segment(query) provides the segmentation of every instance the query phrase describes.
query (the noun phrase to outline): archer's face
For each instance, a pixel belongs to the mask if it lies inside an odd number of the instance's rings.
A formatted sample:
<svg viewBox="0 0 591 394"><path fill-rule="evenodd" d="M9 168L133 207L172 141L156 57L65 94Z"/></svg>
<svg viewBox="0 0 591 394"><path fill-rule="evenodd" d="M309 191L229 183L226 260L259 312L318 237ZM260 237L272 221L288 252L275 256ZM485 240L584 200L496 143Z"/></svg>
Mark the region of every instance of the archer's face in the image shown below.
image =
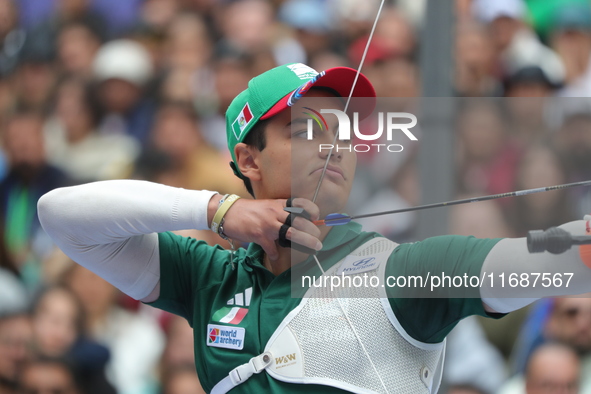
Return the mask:
<svg viewBox="0 0 591 394"><path fill-rule="evenodd" d="M320 144L332 145L338 129L338 119L332 115L324 116L328 127L321 127L314 121L313 138L309 140L307 127L311 108L318 112L322 109L334 109L343 110L342 100L326 92L311 90L291 108L284 111L271 119L266 129L266 148L259 155L261 172L262 198L277 198L302 197L312 200L324 166L329 155L329 149L320 149ZM344 148L350 148L350 141L336 141L316 202L321 211L321 216L343 210L351 190L356 164L356 154ZM340 151L335 150L338 144Z"/></svg>

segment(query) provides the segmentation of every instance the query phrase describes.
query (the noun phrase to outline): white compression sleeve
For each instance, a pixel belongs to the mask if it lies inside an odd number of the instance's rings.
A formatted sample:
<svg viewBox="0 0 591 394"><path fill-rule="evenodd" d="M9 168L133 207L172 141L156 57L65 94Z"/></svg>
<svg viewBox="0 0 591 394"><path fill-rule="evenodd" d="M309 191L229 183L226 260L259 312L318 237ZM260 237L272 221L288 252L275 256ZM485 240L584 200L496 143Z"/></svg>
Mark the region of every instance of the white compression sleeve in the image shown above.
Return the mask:
<svg viewBox="0 0 591 394"><path fill-rule="evenodd" d="M492 274L494 282L490 280L485 280L480 292L483 302L497 312L506 313L519 309L542 297L576 295L591 292L591 269L586 266L581 258L578 246L574 246L563 254L555 255L548 252L533 254L528 252L526 238L505 239L496 244L487 256L483 264L481 274L487 277ZM559 226L575 235L586 235L586 221L576 221ZM519 282L519 286L513 287L509 284L508 279L510 274L516 274L519 280L523 273L528 281ZM551 285L546 287L548 280L542 280L544 274L551 279L557 274L561 274L561 283L551 281ZM504 287L501 287L499 274L504 274ZM536 285L532 285L536 277L533 273L539 273ZM567 288L566 283L571 273L573 274Z"/></svg>
<svg viewBox="0 0 591 394"><path fill-rule="evenodd" d="M141 299L149 295L160 279L159 251L157 232L191 229L208 229L207 216L208 202L216 192L187 190L143 181L116 180L99 182L54 190L42 196L38 203L38 215L43 228L60 248L75 261L89 269L135 299Z"/></svg>

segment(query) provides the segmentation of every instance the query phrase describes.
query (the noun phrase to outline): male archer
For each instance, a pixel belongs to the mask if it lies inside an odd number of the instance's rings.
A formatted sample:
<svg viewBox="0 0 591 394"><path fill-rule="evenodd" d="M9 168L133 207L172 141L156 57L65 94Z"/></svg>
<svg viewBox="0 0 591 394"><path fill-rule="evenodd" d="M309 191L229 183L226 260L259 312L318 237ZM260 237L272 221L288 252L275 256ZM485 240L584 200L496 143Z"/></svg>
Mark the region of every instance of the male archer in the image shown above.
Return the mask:
<svg viewBox="0 0 591 394"><path fill-rule="evenodd" d="M236 97L226 112L226 129L233 169L256 199L248 200L209 191L184 190L141 181L108 181L55 190L39 199L39 217L44 228L66 254L137 300L185 317L194 329L196 366L203 388L213 392L348 392L431 393L439 389L446 336L459 320L470 315L497 317L522 307L543 296L579 294L591 291L591 269L578 246L557 257L549 254L530 255L524 239L480 239L456 236L434 237L418 243L397 245L375 233L364 232L359 224L353 222L337 227L316 227L311 221L344 209L355 175L356 157L354 150L318 151L318 143L332 143L339 126L335 118L326 116L327 128L314 128L313 138L308 138L307 122L290 115L304 112L304 108L344 110L343 98L348 96L357 71L339 67L320 73L301 63L276 67L252 79L246 90ZM477 298L440 298L404 298L399 289L388 287L354 290L350 299L335 298L326 289L309 287L304 298L292 298L290 275L295 270L304 276L372 274L381 278L441 273L479 277L484 273L520 274L533 272L574 273L568 287L533 285L505 288L486 283L477 290ZM235 253L169 232L184 229L209 229L233 240L251 243L247 249L238 249ZM376 97L372 84L361 74L352 97ZM574 234L584 234L589 223L582 220L562 226ZM329 164L315 204L311 200L327 160ZM292 168L292 152L298 152L298 168ZM289 244L308 253L291 251ZM286 212L302 207L300 214Z"/></svg>

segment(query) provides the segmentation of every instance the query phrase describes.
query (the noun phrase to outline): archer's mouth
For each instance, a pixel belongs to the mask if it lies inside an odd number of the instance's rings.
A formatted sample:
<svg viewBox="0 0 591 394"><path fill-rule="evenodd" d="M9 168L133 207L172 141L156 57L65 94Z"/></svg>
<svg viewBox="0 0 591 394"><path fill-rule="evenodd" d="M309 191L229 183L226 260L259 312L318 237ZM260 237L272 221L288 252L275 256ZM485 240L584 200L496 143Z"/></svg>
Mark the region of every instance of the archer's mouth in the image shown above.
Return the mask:
<svg viewBox="0 0 591 394"><path fill-rule="evenodd" d="M339 179L344 180L346 179L341 168L334 166L329 165L326 169L325 175L330 177ZM317 169L313 171L312 171L311 175L317 173L322 173L322 171L324 167L321 167Z"/></svg>

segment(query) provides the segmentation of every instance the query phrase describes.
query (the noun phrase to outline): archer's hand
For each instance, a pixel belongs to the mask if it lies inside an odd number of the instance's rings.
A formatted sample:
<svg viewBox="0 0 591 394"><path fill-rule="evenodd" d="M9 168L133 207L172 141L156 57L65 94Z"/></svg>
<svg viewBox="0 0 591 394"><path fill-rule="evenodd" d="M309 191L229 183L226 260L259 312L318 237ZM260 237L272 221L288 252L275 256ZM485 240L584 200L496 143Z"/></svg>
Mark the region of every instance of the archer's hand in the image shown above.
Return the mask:
<svg viewBox="0 0 591 394"><path fill-rule="evenodd" d="M243 242L253 242L261 246L271 260L276 260L279 256L276 242L279 237L280 228L285 222L289 214L284 210L287 200L283 199L277 200L257 200L239 199L226 213L224 221L224 233L231 239ZM319 207L310 200L295 197L292 201L292 206L303 208L309 213L311 220L296 216L286 234L286 239L313 250L320 250L322 245L319 239L321 233L318 227L311 222L319 218Z"/></svg>

